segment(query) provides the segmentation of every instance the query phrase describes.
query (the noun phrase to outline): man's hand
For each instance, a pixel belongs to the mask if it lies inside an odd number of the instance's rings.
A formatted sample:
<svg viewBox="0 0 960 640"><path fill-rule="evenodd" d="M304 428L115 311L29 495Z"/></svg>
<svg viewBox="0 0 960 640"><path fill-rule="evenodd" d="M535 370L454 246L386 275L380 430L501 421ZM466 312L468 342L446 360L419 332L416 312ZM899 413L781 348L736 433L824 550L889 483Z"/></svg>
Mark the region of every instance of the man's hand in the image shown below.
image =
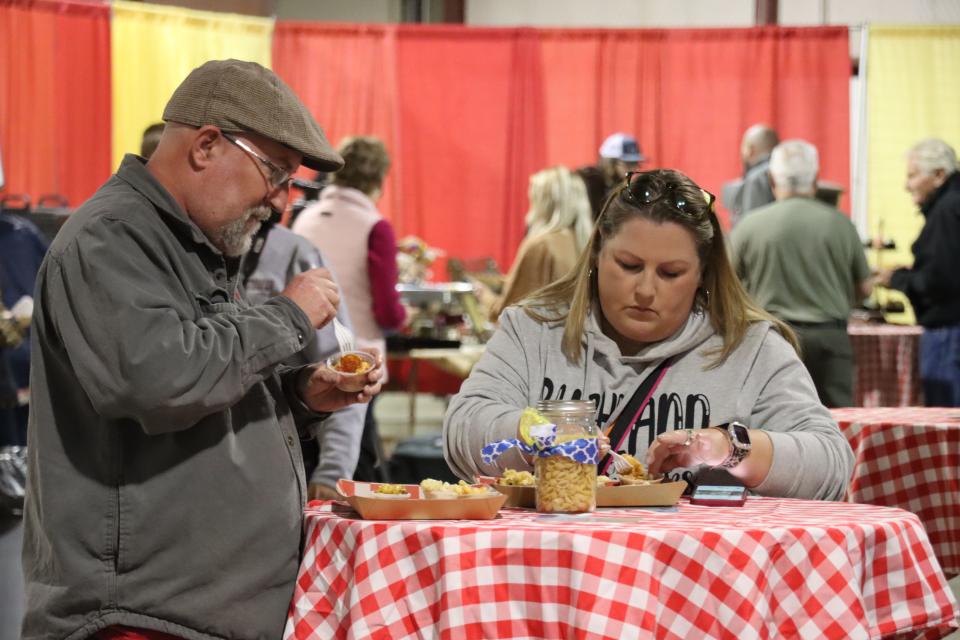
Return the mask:
<svg viewBox="0 0 960 640"><path fill-rule="evenodd" d="M316 268L299 273L292 278L281 294L294 302L305 312L314 328L318 329L328 323L336 314L340 299L339 291L329 271L323 268Z"/></svg>
<svg viewBox="0 0 960 640"><path fill-rule="evenodd" d="M338 500L342 498L335 488L317 483L310 483L308 489L308 500Z"/></svg>
<svg viewBox="0 0 960 640"><path fill-rule="evenodd" d="M376 349L364 349L375 357L376 365L366 373L366 384L360 393L342 391L336 387L342 374L322 364L316 364L306 368L300 373L298 384L298 393L305 404L312 410L318 412L331 412L356 403L366 403L381 391L382 359Z"/></svg>

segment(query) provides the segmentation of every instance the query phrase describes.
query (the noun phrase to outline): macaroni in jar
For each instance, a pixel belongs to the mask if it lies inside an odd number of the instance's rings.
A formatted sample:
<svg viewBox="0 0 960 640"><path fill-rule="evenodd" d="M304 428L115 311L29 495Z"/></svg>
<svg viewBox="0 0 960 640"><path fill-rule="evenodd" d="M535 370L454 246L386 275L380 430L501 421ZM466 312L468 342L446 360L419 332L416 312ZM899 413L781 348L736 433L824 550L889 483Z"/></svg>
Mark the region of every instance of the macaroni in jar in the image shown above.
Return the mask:
<svg viewBox="0 0 960 640"><path fill-rule="evenodd" d="M576 513L594 511L596 506L596 488L597 462L581 463L562 455L535 458L534 467L536 479L536 508L538 512L553 513ZM595 421L595 407L592 401L540 401L536 409L557 428L557 445L577 440L593 441L595 447L598 433Z"/></svg>

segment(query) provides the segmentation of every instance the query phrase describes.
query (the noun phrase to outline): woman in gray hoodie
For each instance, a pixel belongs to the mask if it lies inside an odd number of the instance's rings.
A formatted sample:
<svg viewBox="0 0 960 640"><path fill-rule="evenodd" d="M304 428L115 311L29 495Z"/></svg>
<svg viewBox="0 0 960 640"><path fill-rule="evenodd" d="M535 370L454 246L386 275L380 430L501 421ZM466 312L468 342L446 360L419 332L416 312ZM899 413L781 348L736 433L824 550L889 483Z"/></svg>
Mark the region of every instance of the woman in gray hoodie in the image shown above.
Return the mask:
<svg viewBox="0 0 960 640"><path fill-rule="evenodd" d="M480 457L484 444L517 437L520 411L542 399L591 399L597 404L597 423L607 433L647 376L659 381L640 411L625 412L626 430L610 446L647 461L650 472L696 483L702 472L721 466L756 494L817 499L842 499L852 471L853 452L827 409L820 404L813 384L796 351L796 340L790 329L752 303L732 270L711 196L676 170L628 173L627 181L608 198L588 245L572 272L504 312L486 351L451 403L444 422L444 452L450 467L463 478L500 474L504 468L529 469L530 465L515 448L488 465Z"/></svg>

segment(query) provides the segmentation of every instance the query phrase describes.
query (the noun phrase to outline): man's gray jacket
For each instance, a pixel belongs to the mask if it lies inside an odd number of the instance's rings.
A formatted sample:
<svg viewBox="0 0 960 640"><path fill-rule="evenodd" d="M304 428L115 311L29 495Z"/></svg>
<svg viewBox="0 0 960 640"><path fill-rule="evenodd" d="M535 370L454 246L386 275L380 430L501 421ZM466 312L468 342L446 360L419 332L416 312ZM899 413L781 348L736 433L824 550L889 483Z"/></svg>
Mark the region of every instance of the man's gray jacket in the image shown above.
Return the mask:
<svg viewBox="0 0 960 640"><path fill-rule="evenodd" d="M312 337L313 329L303 311L287 298L276 297L259 306L249 306L239 291L236 265L216 250L136 156L126 156L117 174L70 217L53 242L37 280L29 434L29 479L25 513L24 558L28 603L23 638L86 638L104 627L118 624L161 631L185 638L280 639L298 570L304 484L297 425L318 418L301 405L293 390L297 370L275 367Z"/></svg>

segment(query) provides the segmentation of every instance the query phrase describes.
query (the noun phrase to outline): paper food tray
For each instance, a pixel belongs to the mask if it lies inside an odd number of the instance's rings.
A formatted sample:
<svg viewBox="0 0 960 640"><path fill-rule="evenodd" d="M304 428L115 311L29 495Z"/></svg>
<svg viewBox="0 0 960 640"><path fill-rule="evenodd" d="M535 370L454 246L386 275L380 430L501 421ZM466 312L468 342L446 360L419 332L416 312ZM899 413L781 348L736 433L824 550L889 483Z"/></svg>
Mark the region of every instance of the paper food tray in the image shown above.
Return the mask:
<svg viewBox="0 0 960 640"><path fill-rule="evenodd" d="M656 482L646 485L625 485L602 487L597 489L597 507L662 506L673 506L677 503L687 486L686 481L681 480L667 483Z"/></svg>
<svg viewBox="0 0 960 640"><path fill-rule="evenodd" d="M506 499L505 496L492 493L488 496L429 499L423 497L419 485L402 485L411 497L405 498L378 497L373 491L382 483L367 483L344 479L340 479L337 484L338 491L350 505L363 519L370 520L487 520L495 518Z"/></svg>

